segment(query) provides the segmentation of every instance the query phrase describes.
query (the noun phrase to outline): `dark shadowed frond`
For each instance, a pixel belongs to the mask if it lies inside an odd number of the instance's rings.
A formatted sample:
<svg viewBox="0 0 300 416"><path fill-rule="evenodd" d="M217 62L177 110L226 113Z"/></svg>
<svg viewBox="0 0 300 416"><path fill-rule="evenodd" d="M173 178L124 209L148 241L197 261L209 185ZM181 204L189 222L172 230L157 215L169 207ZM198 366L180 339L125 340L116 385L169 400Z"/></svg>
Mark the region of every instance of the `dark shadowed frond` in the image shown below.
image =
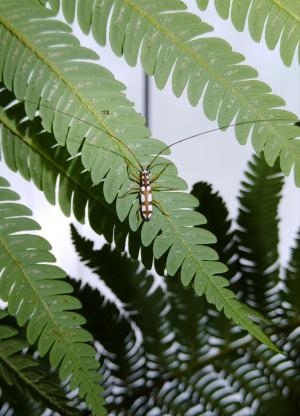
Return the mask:
<svg viewBox="0 0 300 416"><path fill-rule="evenodd" d="M225 203L221 196L218 192L214 192L211 185L205 182L197 182L192 189L192 193L199 201L199 206L196 210L203 210L203 213L207 219L207 223L203 226L211 231L217 236L216 249L222 262L226 264L228 269L225 275L228 278L235 293L239 292L241 274L237 246L238 248L236 232L233 228L229 213ZM235 336L241 336L235 332L230 322L219 314L210 306L206 304L205 308L210 320L208 327L212 336L216 338L216 343L227 343L234 340Z"/></svg>
<svg viewBox="0 0 300 416"><path fill-rule="evenodd" d="M300 311L300 296L299 298L300 290L300 233L298 230L298 234L293 249L292 247L291 257L285 272L285 283L286 287L285 294L285 300L287 300L292 307L294 313L299 315Z"/></svg>
<svg viewBox="0 0 300 416"><path fill-rule="evenodd" d="M239 242L239 252L242 276L241 287L241 299L251 306L263 312L266 316L275 318L279 314L281 301L277 293L280 289L279 284L279 276L280 272L278 247L279 241L279 227L278 206L280 201L283 184L283 177L277 164L272 168L267 165L263 159L255 155L248 165L248 169L245 173L245 179L242 183L239 199L240 207L237 221L238 227L237 233Z"/></svg>
<svg viewBox="0 0 300 416"><path fill-rule="evenodd" d="M91 242L82 238L73 228L73 237L80 256L86 265L105 282L122 303L113 304L103 300L103 296L87 287L82 291L83 313L93 314L93 324L87 327L105 348L101 356L102 369L106 367L105 378L109 414L141 416L153 414L163 416L167 414L174 415L200 415L237 416L241 414L246 416L261 415L267 416L280 415L279 409L286 408L286 414L290 416L297 414L300 409L300 366L298 350L299 346L299 321L286 324L285 318L282 325L274 328L272 338L286 355L275 353L240 331L237 326L231 325L236 337L216 344L212 334L215 329L214 323L208 319L203 308L200 313L201 300L189 289L184 289L174 277L169 277L166 281L167 285L162 288L155 279L135 262L107 246L95 251ZM99 332L102 320L105 320L105 327L110 327L109 335ZM133 341L138 332L140 341ZM277 292L276 295L280 301L281 292ZM127 342L130 350L124 348ZM171 285L177 286L176 292ZM191 312L195 305L195 314ZM133 331L136 324L138 331ZM150 310L148 304L154 305ZM189 300L190 308L186 307Z"/></svg>
<svg viewBox="0 0 300 416"><path fill-rule="evenodd" d="M52 6L56 12L61 5L66 19L70 22L76 17L81 28L86 33L91 32L97 42L103 46L106 42L106 34L108 30L110 45L117 56L123 55L129 65L136 65L139 56L146 74L153 75L158 88L163 88L171 77L173 91L176 96L180 96L186 88L189 102L196 106L202 97L205 115L211 120L217 120L219 126L226 126L234 120L238 122L266 119L271 121L263 123L252 123L236 126L235 133L239 142L244 145L250 135L256 153L263 151L267 162L271 167L279 157L282 171L287 175L295 167L295 182L300 187L300 149L299 140L290 140L300 136L300 130L292 124L300 118L282 108L285 104L284 99L271 93L271 88L265 83L257 80L258 73L255 69L244 63L245 57L233 50L229 43L222 39L210 35L213 28L196 15L187 11L187 7L182 0L162 0L158 1L136 0L101 0L91 2L60 0L44 1ZM272 0L252 1L257 11L254 16L254 24L259 32L268 5L272 4ZM299 41L299 22L289 24L286 53ZM286 0L277 5L277 9L288 8L297 21L299 14L298 6L289 6L293 1L298 4L299 0ZM246 10L250 0L234 1L238 11ZM276 16L272 16L271 22L276 26ZM279 122L272 121L272 119L285 119ZM280 24L275 30L280 31Z"/></svg>

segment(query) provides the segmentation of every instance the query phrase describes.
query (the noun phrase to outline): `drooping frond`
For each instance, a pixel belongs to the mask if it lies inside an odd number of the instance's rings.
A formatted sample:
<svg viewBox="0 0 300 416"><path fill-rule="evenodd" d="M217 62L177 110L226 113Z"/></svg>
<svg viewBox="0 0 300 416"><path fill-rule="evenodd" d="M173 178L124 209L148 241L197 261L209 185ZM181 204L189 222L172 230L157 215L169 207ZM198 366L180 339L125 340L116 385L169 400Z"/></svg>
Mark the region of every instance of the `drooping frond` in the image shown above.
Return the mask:
<svg viewBox="0 0 300 416"><path fill-rule="evenodd" d="M239 242L240 269L242 274L241 289L243 301L263 312L266 316L273 317L279 313L281 302L277 294L279 279L279 255L278 251L279 231L278 205L280 201L283 184L283 177L277 164L272 168L267 165L262 158L255 156L248 166L239 196L240 206L237 222L239 227L237 231Z"/></svg>
<svg viewBox="0 0 300 416"><path fill-rule="evenodd" d="M85 321L79 314L72 310L80 308L80 303L73 297L68 294L73 291L71 285L64 281L64 272L58 267L53 265L55 258L49 251L51 247L48 242L39 236L31 233L40 226L30 218L31 212L27 207L16 202L20 197L9 188L9 183L2 177L0 183L0 268L1 272L0 285L0 298L8 303L8 312L16 317L18 323L21 327L27 323L27 338L30 344L37 343L37 350L42 357L49 352L51 366L59 369L60 380L68 380L71 390L79 388L79 396L84 399L91 408L94 415L105 415L101 394L102 390L99 384L99 378L96 371L98 365L94 357L95 353L92 347L87 343L91 340L91 335L85 330L80 327Z"/></svg>
<svg viewBox="0 0 300 416"><path fill-rule="evenodd" d="M29 354L24 355L22 352L28 345L25 340L20 337L16 328L5 323L5 312L0 311L1 324L0 325L0 376L6 384L3 393L3 397L7 400L11 407L20 412L21 408L15 408L16 403L14 399L10 401L12 399L11 394L7 394L9 387L13 387L17 397L24 409L25 414L29 414L29 408L32 414L42 413L44 408L49 408L62 414L68 416L79 415L82 413L75 408L70 407L65 396L65 392L58 387L58 379L49 373L46 375L45 370L48 369L46 364L39 359L34 360ZM28 393L27 400L21 399L18 395L18 390L21 395ZM35 401L30 404L29 397Z"/></svg>
<svg viewBox="0 0 300 416"><path fill-rule="evenodd" d="M5 1L0 4L0 29L3 54L0 69L0 74L6 87L14 90L17 98L30 100L39 104L25 103L26 114L33 118L37 109L46 130L52 130L58 143L66 146L71 155L75 155L80 149L83 167L91 172L91 177L94 184L98 184L105 177L103 192L106 201L111 204L116 198L116 211L120 221L128 220L131 230L135 231L140 228L142 245L147 248L141 252L144 263L151 267L153 255L157 259L161 259L167 253L166 259L161 268L163 274L165 267L169 275L174 275L181 267L181 279L184 285L193 284L198 295L203 295L220 310L263 342L270 343L268 339L252 321L252 314L235 299L234 293L227 289L228 281L218 275L227 269L223 264L217 261L217 253L207 246L215 241L215 237L205 229L189 227L202 224L206 221L203 216L190 210L198 203L192 196L182 192L154 192L154 197L162 209L154 208L154 215L152 221L141 224L141 217L137 218L138 201L135 195L123 196L131 185L127 167L138 163L134 159L138 157L143 163L151 161L151 156L162 149L163 143L149 139L142 140L149 133L122 93L122 88L105 69L83 59L95 59L95 54L88 50L79 46L77 40L69 33L70 27L53 19L53 13L39 5L33 0L20 3L15 0L9 3ZM169 183L177 189L185 189L186 184L176 176L176 167L161 157L152 173L160 171L166 162L170 165L157 183L164 184ZM104 133L78 120L74 116L83 119L108 132ZM61 114L60 110L72 113L73 119ZM57 111L46 108L44 104L56 108ZM128 245L136 247L134 239ZM14 51L11 55L12 44Z"/></svg>
<svg viewBox="0 0 300 416"><path fill-rule="evenodd" d="M172 315L174 327L182 336L182 342L185 346L185 353L188 361L190 353L194 353L196 357L202 354L207 353L214 343L213 338L217 345L226 344L230 341L233 341L236 335L232 331L233 326L225 317L221 315L204 300L195 297L193 292L188 289L183 292L178 284L178 279L174 277L166 280L170 302L175 313ZM203 182L199 182L193 186L192 193L199 201L199 208L195 209L203 211L208 223L202 226L212 232L217 236L216 248L221 261L228 265L228 270L224 275L230 280L236 280L238 271L237 244L234 233L231 228L231 222L227 208L224 202L219 194L212 191L211 185ZM235 281L233 288L237 291L237 285Z"/></svg>
<svg viewBox="0 0 300 416"><path fill-rule="evenodd" d="M285 298L292 306L294 313L300 315L300 299L299 295L300 291L300 233L299 231L296 239L294 248L292 250L291 257L285 273L285 281L286 289Z"/></svg>
<svg viewBox="0 0 300 416"><path fill-rule="evenodd" d="M95 323L87 328L107 347L111 344L111 355L108 349L104 354L111 359L106 374L106 387L110 397L108 409L112 415L129 414L133 416L142 416L155 410L155 414L162 416L168 414L200 415L204 414L224 416L252 415L281 416L279 409L289 416L293 416L299 413L300 365L299 356L296 352L299 347L299 323L291 321L276 328L272 338L287 355L275 353L243 333L235 325L236 339L232 342L215 345L213 337L207 337L207 333L212 333L211 320L204 321L205 311L200 315L198 305L193 316L187 308L180 308L181 318L177 319L178 307L171 299L168 282L164 290L159 286L153 286L153 277L144 270L137 268L137 264L106 245L102 250L94 250L91 242L82 238L73 228L73 235L77 249L85 264L103 279L112 290L116 289L119 299L130 302L127 309L132 313L124 317L118 306L104 302L101 296L87 287L82 295L83 313L93 314ZM142 336L139 344L132 348L129 362L119 353L130 337L129 322L137 324ZM177 303L185 304L187 296L200 302L193 292L177 284ZM106 327L110 327L109 340L105 340L108 335L99 333L96 320L106 319ZM174 363L164 359L164 345L168 345ZM194 335L196 326L199 334L190 344L189 329ZM110 375L118 370L119 379L117 383ZM203 343L206 343L206 351L201 344L201 334ZM104 369L104 355L100 360ZM279 301L282 292L276 292ZM151 302L153 306L150 312L148 306ZM166 338L160 338L167 330ZM154 365L155 361L160 362L159 366ZM181 323L185 322L185 332Z"/></svg>
<svg viewBox="0 0 300 416"><path fill-rule="evenodd" d="M106 33L109 28L109 38L111 46L116 55L123 55L130 65L135 65L139 55L146 74L153 75L158 88L163 88L171 75L174 94L179 97L186 87L189 102L196 106L202 96L205 115L211 120L217 119L219 127L226 126L234 120L238 122L266 119L272 121L261 123L252 123L236 126L235 131L238 141L243 144L251 133L252 144L257 153L263 151L268 164L272 165L279 156L282 170L287 176L294 165L295 183L300 187L300 142L291 138L300 137L300 130L290 123L297 121L297 116L280 108L285 104L283 99L271 93L271 88L265 83L257 80L257 71L248 65L243 64L244 58L241 54L232 51L231 46L223 39L211 37L212 27L204 22L197 16L186 11L186 6L182 0L164 0L153 2L145 0L100 0L93 2L58 0L48 0L57 12L60 4L67 21L73 21L76 9L78 22L85 34L91 31L96 41L102 45L106 44ZM275 122L271 119L290 119L290 121ZM255 1L257 5L265 1Z"/></svg>
<svg viewBox="0 0 300 416"><path fill-rule="evenodd" d="M229 14L235 28L239 31L244 31L247 20L250 34L256 42L260 41L264 32L267 46L271 50L275 49L280 41L280 54L283 61L287 66L291 65L294 55L298 53L298 60L300 64L300 0L283 0L279 1L271 0L214 0L214 4L219 15L224 19L229 19ZM200 9L204 10L208 7L209 0L196 0Z"/></svg>

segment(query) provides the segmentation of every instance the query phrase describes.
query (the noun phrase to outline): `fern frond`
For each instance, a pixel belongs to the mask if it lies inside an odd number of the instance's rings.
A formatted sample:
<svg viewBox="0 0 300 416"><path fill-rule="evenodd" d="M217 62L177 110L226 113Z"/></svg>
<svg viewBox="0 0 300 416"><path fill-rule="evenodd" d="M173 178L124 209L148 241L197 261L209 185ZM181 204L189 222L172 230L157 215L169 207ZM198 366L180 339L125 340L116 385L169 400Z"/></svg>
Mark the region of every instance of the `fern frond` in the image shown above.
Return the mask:
<svg viewBox="0 0 300 416"><path fill-rule="evenodd" d="M72 237L76 249L84 263L96 273L102 281L106 283L124 307L122 312L119 307L108 301L103 300L103 296L87 286L76 292L83 305L83 315L88 316L95 316L95 322L88 320L87 327L104 348L100 357L103 382L108 410L112 412L120 409L129 414L136 414L130 409L132 405L144 389L144 395L150 394L156 381L162 374L162 368L166 374L179 365L178 357L176 355L177 350L171 351L173 340L167 318L166 298L160 287L153 291L154 278L145 269L139 270L139 263L131 259L106 245L100 250L93 250L93 243L81 237L72 225ZM141 340L137 333L136 327L145 337ZM144 399L140 405L145 411L146 404ZM99 328L99 319L105 323L103 327Z"/></svg>
<svg viewBox="0 0 300 416"><path fill-rule="evenodd" d="M240 270L239 259L237 253L238 252L237 237L232 227L232 222L230 219L228 210L224 201L218 192L214 192L210 184L203 182L199 182L194 185L192 189L192 193L199 201L199 207L195 210L201 210L207 219L207 224L203 225L214 234L217 238L216 248L221 260L228 266L228 270L224 275L228 278L235 293L239 292L240 281L241 275ZM234 326L227 320L210 307L210 305L206 305L207 313L209 317L208 331L211 331L211 336L217 338L217 343L224 343L233 342L236 337L241 335L237 334L232 330Z"/></svg>
<svg viewBox="0 0 300 416"><path fill-rule="evenodd" d="M271 416L277 414L277 407L279 403L290 403L287 407L287 414L292 415L298 412L300 404L299 397L300 379L299 364L295 358L290 355L288 349L290 337L285 335L282 339L284 341L281 346L287 347L287 356L280 354L269 354L264 348L260 348L255 342L251 343L245 348L238 349L230 354L220 357L220 360L216 360L215 364L217 368L223 368L225 377L230 379L233 384L239 386L239 391L244 407L246 415L260 415ZM286 393L282 394L285 388Z"/></svg>
<svg viewBox="0 0 300 416"><path fill-rule="evenodd" d="M188 361L194 358L207 353L214 344L218 346L232 342L236 336L240 337L240 335L232 332L233 325L222 315L217 312L203 299L196 297L189 288L183 292L181 288L178 284L178 276L166 280L167 288L172 309L175 313L171 314L173 327L184 346L185 355ZM224 275L230 280L236 279L238 271L237 246L237 242L234 234L231 228L231 222L229 218L229 214L224 202L220 196L212 191L211 185L203 182L199 182L193 186L192 193L199 201L199 207L195 210L202 211L207 219L207 223L202 226L212 232L217 236L216 248L221 261L228 265L228 270ZM232 287L236 290L236 282Z"/></svg>
<svg viewBox="0 0 300 416"><path fill-rule="evenodd" d="M111 382L110 375L119 369L119 374L123 375L123 384L119 381L117 385L120 389L118 395L108 408L118 414L122 410L125 414L140 415L145 414L155 407L163 409L163 414L173 414L175 410L181 414L188 412L191 406L191 394L193 403L204 403L209 406L213 404L214 408L223 408L222 400L214 404L214 398L221 394L221 386L212 394L206 393L204 399L200 398L208 386L198 387L195 373L192 378L184 369L190 366L203 354L208 352L209 344L209 339L204 336L206 323L204 311L198 308L204 301L195 295L191 288L185 289L177 282L179 299L189 292L189 299L194 299L194 316L185 316L185 322L189 328L192 319L193 327L198 324L198 339L193 340L194 346L183 337L190 331L182 332L179 321L176 317L178 309L174 308L174 302L169 302L170 298L146 271L145 269L139 270L138 263L133 261L106 245L100 250L93 250L93 244L79 235L74 227L72 227L73 241L82 261L96 273L104 281L123 304L129 312L128 319L137 325L143 336L141 344L131 348L130 368L122 356L116 352L116 347L124 345L125 340L121 341L122 331L118 332L119 326L124 318L116 313L109 313L113 308L111 304L101 302L100 317L107 320L107 325L111 328L110 339L115 341L110 351L112 356L112 365L107 379L108 383L107 390L113 392L115 384ZM82 293L83 311L87 310L91 315L90 306L95 304L96 291L86 297ZM183 392L185 388L190 392L187 397ZM166 283L174 284L173 279L169 278ZM108 336L101 334L100 339ZM191 332L188 340L192 341ZM187 311L181 310L182 315ZM176 377L179 369L180 376ZM127 332L122 335L128 337ZM87 293L91 290L86 287ZM94 335L92 328L88 327ZM194 345L199 345L197 350ZM115 329L117 334L113 336Z"/></svg>
<svg viewBox="0 0 300 416"><path fill-rule="evenodd" d="M16 415L33 416L38 416L41 414L39 408L33 407L31 403L28 403L28 398L18 390L13 387L7 385L4 380L0 378L0 412L1 416L10 416L16 414ZM36 409L38 412L37 414Z"/></svg>
<svg viewBox="0 0 300 416"><path fill-rule="evenodd" d="M120 227L125 230L126 234L130 232L128 224L120 222L117 217L115 208L106 202L103 193L103 184L93 186L89 173L85 172L79 155L69 160L69 155L65 147L55 147L56 143L52 135L44 131L37 117L33 122L21 122L25 115L23 104L14 105L4 112L5 106L13 103L13 95L4 89L0 93L0 121L3 125L1 145L5 162L10 169L18 172L27 180L31 179L39 189L43 191L47 200L52 204L58 203L63 213L68 217L72 211L76 219L81 223L86 222L85 213L87 205L89 223L97 234L103 234L107 241L113 242L114 227ZM55 191L57 182L59 190L57 195ZM120 240L119 248L123 249Z"/></svg>
<svg viewBox="0 0 300 416"><path fill-rule="evenodd" d="M96 41L102 45L106 44L106 34L109 21L109 37L111 46L116 55L123 55L130 65L135 65L139 55L146 74L153 75L158 88L163 88L171 75L174 94L179 97L186 87L189 102L196 106L202 96L205 115L211 120L217 120L220 127L230 124L233 119L238 122L266 119L271 121L262 123L252 123L236 126L235 133L239 143L245 144L250 133L253 146L257 153L263 152L267 162L271 167L279 156L282 171L288 175L294 166L295 184L300 187L300 142L292 138L300 137L300 130L291 123L298 120L294 114L280 108L285 104L283 99L271 93L271 89L267 84L257 80L257 71L251 67L243 64L244 58L241 54L232 51L231 46L223 39L206 36L212 31L212 27L204 22L197 16L186 11L186 5L181 0L151 2L143 0L108 0L84 3L80 1L55 0L52 4L61 5L66 18L73 22L76 7L79 25L86 34L91 30ZM272 122L273 119L290 119L291 121ZM258 5L262 4L265 10L265 1L254 1ZM239 11L241 2L236 2ZM291 32L291 39L295 36Z"/></svg>
<svg viewBox="0 0 300 416"><path fill-rule="evenodd" d="M141 346L138 351L136 335L130 321L123 315L115 304L105 298L103 294L87 285L80 287L80 283L74 281L75 296L82 302L82 313L87 319L86 327L88 331L92 333L95 341L100 344L99 353L99 361L101 365L102 386L104 390L103 395L109 412L116 402L121 406L126 399L129 391L134 391L135 387L136 373L140 379L146 380L146 369L144 365L143 357L144 351Z"/></svg>
<svg viewBox="0 0 300 416"><path fill-rule="evenodd" d="M215 241L215 237L206 230L190 228L189 225L202 225L205 221L204 217L186 208L193 208L197 203L193 196L180 192L155 192L155 197L164 211L164 215L156 208L152 221L141 225L141 219L137 220L136 212L139 202L131 196L121 199L119 192L124 193L130 185L124 154L133 163L131 151L144 162L151 160L151 156L162 149L163 143L148 139L146 147L144 139L148 134L142 120L134 111L129 103L121 92L122 87L104 68L82 59L96 59L95 54L79 46L76 39L69 34L70 28L53 18L53 13L31 0L9 2L5 1L0 4L0 32L3 52L0 68L0 73L6 88L14 90L17 98L31 100L25 104L26 114L32 119L38 109L44 128L53 132L58 143L66 146L71 155L75 155L80 149L84 168L91 172L91 177L94 184L98 184L105 178L103 189L104 196L107 202L112 203L116 198L116 211L121 222L128 218L130 229L135 232L140 226L142 244L146 247L153 245L154 258L159 259L167 253L165 265L169 275L173 275L181 268L182 282L186 285L193 284L198 295L203 295L220 310L262 341L272 345L261 329L252 322L252 315L235 298L234 294L226 288L228 284L227 280L218 275L227 269L222 263L218 262L216 252L207 246ZM169 163L169 167L161 178L162 184L169 177L178 189L185 189L186 184L177 177L174 165L161 158L160 163ZM76 117L86 120L90 125L84 124L75 118L69 119L57 111L46 108L43 104L72 114ZM98 126L106 132L98 132L91 124ZM145 263L151 268L151 262L145 257ZM59 44L55 33L59 29ZM13 44L14 54L10 53Z"/></svg>
<svg viewBox="0 0 300 416"><path fill-rule="evenodd" d="M85 399L87 405L91 407L94 415L101 415L105 414L98 377L96 370L98 365L94 357L94 350L87 344L91 339L91 335L80 327L85 321L81 316L72 310L80 308L79 302L68 294L72 291L72 286L63 280L64 274L62 270L52 264L56 260L49 250L50 246L46 240L29 232L39 229L39 225L30 218L31 212L27 207L15 202L20 197L10 189L7 180L0 178L0 209L1 213L0 226L0 268L1 272L0 285L0 298L8 303L8 312L16 317L18 324L22 326L27 323L27 338L30 344L37 342L37 348L40 355L50 354L50 363L53 368L59 368L59 375L62 381L69 378L70 389L79 388L79 396Z"/></svg>
<svg viewBox="0 0 300 416"><path fill-rule="evenodd" d="M233 280L238 272L239 266L237 256L237 246L236 235L232 228L232 222L229 216L229 213L225 203L218 192L213 192L212 186L205 182L199 182L194 184L191 192L199 201L199 206L196 210L203 213L207 220L207 223L202 226L212 232L217 237L217 241L215 247L219 255L220 261L227 265L228 269L224 274L229 280Z"/></svg>
<svg viewBox="0 0 300 416"><path fill-rule="evenodd" d="M40 360L34 360L27 354L22 354L22 350L28 348L28 344L23 339L19 337L17 329L9 325L5 324L3 314L1 314L0 333L0 377L5 381L8 386L14 387L14 390L20 390L21 394L28 393L34 400L43 404L39 409L41 415L44 406L67 416L78 415L82 413L75 408L70 407L63 391L58 388L58 380L49 374L45 376L45 364L40 362ZM8 396L6 399L14 409L15 401L11 403ZM33 415L37 413L33 406L30 406ZM29 406L25 404L23 399L23 405L25 409Z"/></svg>
<svg viewBox="0 0 300 416"><path fill-rule="evenodd" d="M204 320L199 310L200 298L196 297L189 287L188 291L177 283L176 302L170 301L172 295L167 284L176 285L172 279L167 279L165 291L158 287L153 287L153 277L149 276L138 277L147 271L138 269L131 260L106 246L101 250L94 250L91 242L80 237L73 228L73 234L80 256L89 267L115 291L115 287L119 298L130 301L128 322L141 323L140 328L142 337L139 346L132 347L128 372L128 361L117 351L122 351L130 332L121 330L124 324L124 315L120 314L119 306L103 302L102 296L88 288L82 298L84 312L97 316L98 321L106 320L106 326L112 328L109 334L111 350L105 353L112 361L106 373L106 389L111 392L108 408L112 414L129 414L135 416L141 416L155 411L159 415L175 415L211 414L223 416L233 416L241 414L247 416L258 415L271 416L277 412L276 407L282 410L285 402L288 416L299 414L300 365L299 360L299 325L292 322L277 328L278 333L273 335L274 342L287 354L276 354L242 333L236 325L233 330L240 335L231 343L215 345L212 337L207 337L211 320ZM155 361L152 355L164 354L163 344L168 345L170 340L169 348L175 365L170 366L167 360L159 359L160 367L152 366ZM183 335L187 334L189 342L189 328L194 335L197 324L199 340L195 337L194 343L199 345L198 355L194 345L187 341ZM177 304L185 305L186 300L194 299L198 304L194 303L195 311L194 317L188 308L178 309ZM117 383L110 376L114 371L118 371L119 378ZM100 332L96 324L88 328L94 333ZM104 345L109 345L105 339L108 335L99 333L99 338L104 340ZM164 333L166 328L168 335L163 339L158 335ZM149 312L148 303L153 303L153 309ZM201 334L203 343L206 343L206 351L201 345ZM180 321L185 323L185 334L183 330ZM282 292L276 292L279 300ZM180 319L176 319L179 310ZM103 359L102 368L106 368ZM149 284L144 283L149 277ZM157 328L153 331L154 323Z"/></svg>
<svg viewBox="0 0 300 416"><path fill-rule="evenodd" d="M284 296L287 301L289 302L292 307L294 312L299 316L300 314L300 298L299 300L300 287L300 231L299 231L296 239L294 248L292 250L291 257L289 263L285 272L285 280L286 292Z"/></svg>
<svg viewBox="0 0 300 416"><path fill-rule="evenodd" d="M280 44L280 55L285 65L290 66L294 56L298 52L298 60L300 64L300 0L284 0L279 2L272 0L245 0L239 1L233 0L214 0L215 7L220 16L224 19L229 19L229 14L235 28L239 31L244 31L247 20L250 34L253 39L257 42L261 41L264 32L266 43L270 50L274 50L279 42ZM201 10L205 10L208 6L209 0L197 0L198 5Z"/></svg>
<svg viewBox="0 0 300 416"><path fill-rule="evenodd" d="M101 280L106 284L123 304L130 315L132 320L140 329L143 333L147 333L147 339L144 340L145 349L153 358L153 367L162 367L175 366L179 364L174 355L170 351L173 340L171 336L171 329L168 323L165 296L161 288L157 288L152 294L152 289L155 283L153 276L149 275L145 269L139 270L139 262L130 260L126 255L122 255L116 250L112 251L109 245L105 245L101 250L92 250L91 242L82 238L78 233L74 227L72 227L72 236L75 247L82 261L96 273L100 276ZM160 339L160 344L152 341ZM161 322L157 321L159 316ZM144 320L144 315L148 317Z"/></svg>
<svg viewBox="0 0 300 416"><path fill-rule="evenodd" d="M277 293L279 289L279 255L278 251L279 235L279 229L278 206L280 201L283 184L283 177L277 164L273 167L269 167L260 157L254 156L252 161L248 165L248 169L245 174L246 178L243 182L239 197L240 207L237 221L239 228L237 232L239 243L240 268L242 273L241 288L241 300L263 312L266 316L273 317L279 313L281 301Z"/></svg>

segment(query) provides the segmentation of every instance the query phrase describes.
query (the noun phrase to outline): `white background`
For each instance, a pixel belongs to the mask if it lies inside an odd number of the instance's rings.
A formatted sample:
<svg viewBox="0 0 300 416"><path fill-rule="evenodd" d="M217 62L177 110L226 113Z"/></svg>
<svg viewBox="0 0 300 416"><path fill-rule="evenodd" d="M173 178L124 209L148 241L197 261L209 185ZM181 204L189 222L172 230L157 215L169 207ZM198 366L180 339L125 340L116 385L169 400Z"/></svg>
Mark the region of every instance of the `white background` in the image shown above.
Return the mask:
<svg viewBox="0 0 300 416"><path fill-rule="evenodd" d="M219 190L226 201L234 218L237 213L237 196L242 174L252 153L251 144L241 146L236 140L232 131L214 133L173 147L171 158L179 168L179 173L188 183L190 188L197 181L204 180L213 184L215 190ZM195 0L188 0L189 9L197 14L216 29L211 36L222 37L230 43L234 51L239 52L247 57L246 62L258 70L260 80L264 81L272 87L274 93L285 99L287 108L300 116L300 69L296 58L290 68L285 67L280 58L278 47L274 52L267 49L264 40L258 45L250 37L247 29L242 33L236 32L230 21L223 21L216 13L212 3L206 12L201 12L196 6ZM78 260L70 241L69 223L76 220L64 217L59 208L49 205L42 194L30 183L8 170L2 160L0 164L0 173L9 180L14 190L20 194L22 202L31 208L35 218L42 227L41 233L51 244L58 263L66 272L75 277L91 277L89 271ZM169 143L183 137L216 127L215 123L208 121L203 114L201 103L195 108L191 107L185 93L179 99L174 96L169 82L163 91L158 91L150 79L150 126L153 136ZM101 48L89 37L83 36L75 24L74 30L83 45L94 49L101 57L100 63L106 67L121 81L126 85L128 98L133 101L138 112L143 112L144 76L140 66L132 68L127 65L124 59L115 57L109 47ZM287 262L289 250L300 222L300 190L294 186L292 176L287 181L284 191L284 197L280 207L280 215L282 219L280 231L281 240L280 249L283 263ZM82 226L77 225L82 233L95 241L98 248L104 241L92 231L88 225Z"/></svg>

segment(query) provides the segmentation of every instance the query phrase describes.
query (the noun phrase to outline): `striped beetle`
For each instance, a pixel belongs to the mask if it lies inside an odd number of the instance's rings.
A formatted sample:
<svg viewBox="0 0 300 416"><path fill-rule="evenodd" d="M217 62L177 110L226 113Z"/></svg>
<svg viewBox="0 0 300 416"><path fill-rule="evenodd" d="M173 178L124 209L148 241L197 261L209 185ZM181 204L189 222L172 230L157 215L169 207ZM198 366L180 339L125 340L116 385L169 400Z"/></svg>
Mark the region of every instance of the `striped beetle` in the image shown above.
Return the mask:
<svg viewBox="0 0 300 416"><path fill-rule="evenodd" d="M142 165L132 150L123 142L109 131L101 128L87 121L58 109L52 107L47 105L28 100L24 100L22 101L34 104L50 109L87 124L111 136L117 143L119 145L123 146L134 158L138 165L139 175L134 174L133 172L129 172L129 178L139 186L132 187L126 191L124 195L118 195L122 198L131 193L137 193L140 201L140 213L143 220L147 222L152 218L154 204L163 214L165 213L158 201L153 200L152 190L154 189L153 184L164 172L169 165L167 163L160 172L152 177L150 171L151 168L160 155L173 146L191 139L210 133L240 125L272 121L293 121L287 118L271 119L265 119L245 121L234 123L204 131L178 140L166 146L154 156L150 163L146 166ZM137 168L125 155L121 155L127 164L128 171L131 167ZM165 190L177 190L175 189L169 188Z"/></svg>

